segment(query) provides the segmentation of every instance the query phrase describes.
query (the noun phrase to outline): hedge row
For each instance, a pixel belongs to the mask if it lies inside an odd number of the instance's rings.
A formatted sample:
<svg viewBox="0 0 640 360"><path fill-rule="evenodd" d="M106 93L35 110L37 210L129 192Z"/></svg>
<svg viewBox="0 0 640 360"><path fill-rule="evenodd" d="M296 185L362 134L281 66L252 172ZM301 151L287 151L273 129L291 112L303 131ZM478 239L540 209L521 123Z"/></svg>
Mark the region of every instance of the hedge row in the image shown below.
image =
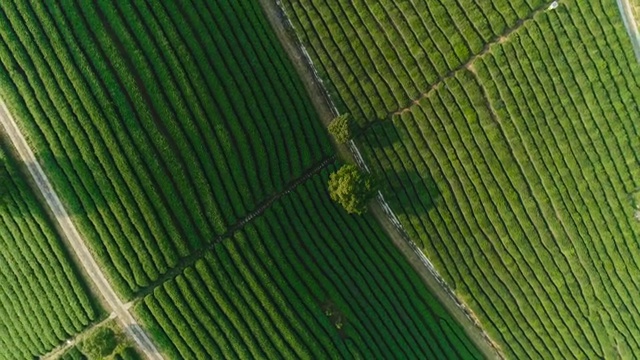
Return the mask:
<svg viewBox="0 0 640 360"><path fill-rule="evenodd" d="M233 237L225 240L192 267L157 289L140 303L135 310L169 358L384 358L393 357L422 358L476 358L480 356L460 328L422 284L417 276L371 217L356 218L348 215L330 200L325 189L328 172L315 176L278 202Z"/></svg>

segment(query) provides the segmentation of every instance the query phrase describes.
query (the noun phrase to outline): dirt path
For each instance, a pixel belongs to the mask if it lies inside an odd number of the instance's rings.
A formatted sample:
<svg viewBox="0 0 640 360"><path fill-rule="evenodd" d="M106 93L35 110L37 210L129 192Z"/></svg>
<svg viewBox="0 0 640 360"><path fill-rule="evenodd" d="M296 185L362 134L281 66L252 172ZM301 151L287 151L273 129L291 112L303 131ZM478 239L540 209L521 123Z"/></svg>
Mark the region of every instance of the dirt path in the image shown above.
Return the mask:
<svg viewBox="0 0 640 360"><path fill-rule="evenodd" d="M34 181L63 232L64 236L78 257L85 272L89 275L106 302L110 310L114 313L122 328L134 341L140 351L149 359L162 359L161 355L147 335L142 329L116 294L84 242L40 165L5 104L0 99L0 121L11 141L16 149L20 159L31 175Z"/></svg>
<svg viewBox="0 0 640 360"><path fill-rule="evenodd" d="M638 23L634 16L634 12L630 0L617 0L617 4L621 14L624 24L631 39L632 45L638 62L640 62L640 30L638 26Z"/></svg>
<svg viewBox="0 0 640 360"><path fill-rule="evenodd" d="M401 230L401 226L383 197L379 194L377 202L373 202L370 209L385 231L410 264L416 270L432 293L436 296L448 311L462 326L465 332L487 359L504 358L501 352L475 319L471 312L454 294L421 251ZM337 111L324 88L313 67L311 60L293 32L292 26L276 0L259 0L266 16L293 64L304 85L321 120L325 126L337 115ZM341 158L354 161L366 168L355 143L351 142L346 146L333 143Z"/></svg>

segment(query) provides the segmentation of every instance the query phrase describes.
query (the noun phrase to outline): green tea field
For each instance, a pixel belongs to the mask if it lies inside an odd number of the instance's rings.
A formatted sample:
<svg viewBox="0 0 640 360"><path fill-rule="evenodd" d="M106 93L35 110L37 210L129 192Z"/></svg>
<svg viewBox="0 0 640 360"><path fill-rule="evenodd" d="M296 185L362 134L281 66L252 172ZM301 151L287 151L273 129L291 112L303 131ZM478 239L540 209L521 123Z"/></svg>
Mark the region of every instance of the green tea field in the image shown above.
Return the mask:
<svg viewBox="0 0 640 360"><path fill-rule="evenodd" d="M640 317L637 278L640 274L640 224L634 216L640 183L640 110L640 69L614 0L561 0L557 9L548 9L551 4L536 0L477 2L463 0L394 2L388 1L285 0L284 8L339 111L352 113L363 129L356 142L370 168L384 184L384 194L411 239L420 245L457 294L467 303L509 359L632 358L640 354Z"/></svg>
<svg viewBox="0 0 640 360"><path fill-rule="evenodd" d="M230 238L223 240L201 259L177 276L156 289L140 303L137 311L172 359L206 358L229 359L283 358L287 359L354 358L422 358L473 359L481 356L442 307L420 284L420 280L370 216L359 219L352 218L330 200L324 187L329 173L316 175L275 203L262 215Z"/></svg>
<svg viewBox="0 0 640 360"><path fill-rule="evenodd" d="M35 1L12 0L0 2L0 97L12 114L0 120L6 131L12 121L51 184L51 189L19 183L20 194L0 202L7 231L0 226L0 238L11 251L0 254L0 359L45 358L84 358L85 349L71 340L98 316L81 284L93 282L108 305L105 311L120 325L131 346L149 359L318 359L355 358L478 359L484 357L461 326L432 293L373 216L350 216L329 198L326 188L329 172L337 169L335 150L298 75L257 1L198 0L182 1ZM45 225L58 221L63 235L74 234L90 251L74 245L80 266L63 255L73 249L62 247L55 230ZM43 208L52 196L60 199L64 209L45 215ZM123 345L121 351L103 358L135 358ZM74 276L74 266L85 267L85 280ZM44 193L46 203L30 195L30 189ZM95 259L95 268L87 267L87 258ZM94 325L79 336L96 331ZM18 150L25 164L30 159Z"/></svg>
<svg viewBox="0 0 640 360"><path fill-rule="evenodd" d="M76 270L72 265L60 239L42 207L24 179L13 159L0 147L0 159L2 166L0 173L0 182L2 189L0 195L0 265L0 359L28 359L47 352L69 337L81 331L97 318L98 311Z"/></svg>
<svg viewBox="0 0 640 360"><path fill-rule="evenodd" d="M12 25L3 29L0 56L6 70L2 72L2 91L16 113L41 162L77 220L77 224L121 292L128 295L151 283L191 252L220 235L260 203L328 154L328 143L305 98L295 95L301 86L284 62L284 54L273 46L265 48L269 41L255 8L239 8L239 2L200 3L189 6L144 2L52 3L51 2L4 4L1 22ZM242 48L228 45L230 41L246 43ZM265 71L266 64L274 64L276 71ZM248 14L239 22L236 11ZM193 26L176 26L186 22Z"/></svg>

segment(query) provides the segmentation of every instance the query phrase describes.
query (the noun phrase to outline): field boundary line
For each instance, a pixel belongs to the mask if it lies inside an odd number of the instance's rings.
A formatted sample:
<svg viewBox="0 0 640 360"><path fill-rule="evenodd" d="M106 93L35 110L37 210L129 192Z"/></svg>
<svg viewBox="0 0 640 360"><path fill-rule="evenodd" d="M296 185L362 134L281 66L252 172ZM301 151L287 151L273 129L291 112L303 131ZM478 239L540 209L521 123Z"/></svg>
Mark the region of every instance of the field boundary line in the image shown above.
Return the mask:
<svg viewBox="0 0 640 360"><path fill-rule="evenodd" d="M634 52L638 62L640 63L640 31L631 6L630 0L616 0L622 19L626 29L631 41Z"/></svg>
<svg viewBox="0 0 640 360"><path fill-rule="evenodd" d="M163 359L161 355L151 340L126 308L110 284L91 253L74 224L61 201L39 163L25 138L4 102L0 98L0 122L4 128L6 133L32 178L45 200L47 206L53 215L61 230L62 234L71 246L82 266L105 300L108 306L120 323L124 332L130 336L140 351L149 359Z"/></svg>
<svg viewBox="0 0 640 360"><path fill-rule="evenodd" d="M234 224L230 226L224 234L218 236L201 248L194 251L188 256L181 259L178 265L172 268L150 284L136 292L131 301L123 306L129 309L135 301L148 295L156 288L179 275L186 268L192 265L202 258L217 245L226 239L230 238L237 232L243 229L247 224L270 208L275 202L293 191L300 185L321 171L336 160L336 156L332 155L306 170L301 176L289 182L282 191L274 194L258 205L256 209Z"/></svg>
<svg viewBox="0 0 640 360"><path fill-rule="evenodd" d="M486 357L504 359L505 357L498 345L488 335L477 318L464 302L460 300L419 247L409 237L395 214L384 198L381 192L377 193L375 202L370 205L373 215L383 227L391 239L407 260L422 278L425 284L441 302L445 308L460 324L469 338ZM303 82L321 120L325 126L339 113L302 41L299 37L280 0L259 0L266 15ZM333 143L341 157L353 159L364 171L370 171L355 142L351 140L344 146ZM461 68L468 66L464 63Z"/></svg>

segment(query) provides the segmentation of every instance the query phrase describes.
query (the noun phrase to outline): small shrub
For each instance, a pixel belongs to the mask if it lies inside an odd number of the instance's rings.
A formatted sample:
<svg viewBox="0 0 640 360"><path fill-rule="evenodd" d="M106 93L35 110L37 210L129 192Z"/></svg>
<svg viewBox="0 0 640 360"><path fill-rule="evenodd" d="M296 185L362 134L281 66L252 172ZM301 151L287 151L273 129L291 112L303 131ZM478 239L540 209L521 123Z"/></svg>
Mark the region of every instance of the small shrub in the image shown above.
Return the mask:
<svg viewBox="0 0 640 360"><path fill-rule="evenodd" d="M345 143L349 140L353 138L355 129L352 118L350 114L346 113L338 116L334 119L331 122L328 126L328 131L334 138L338 143Z"/></svg>
<svg viewBox="0 0 640 360"><path fill-rule="evenodd" d="M74 346L67 350L60 358L60 360L85 360L87 359L80 351L76 346Z"/></svg>
<svg viewBox="0 0 640 360"><path fill-rule="evenodd" d="M366 206L368 201L372 198L375 193L374 183L370 175L363 172L353 164L344 165L337 171L331 174L328 184L328 189L332 200L342 205L347 212L353 214L364 214L367 210Z"/></svg>

